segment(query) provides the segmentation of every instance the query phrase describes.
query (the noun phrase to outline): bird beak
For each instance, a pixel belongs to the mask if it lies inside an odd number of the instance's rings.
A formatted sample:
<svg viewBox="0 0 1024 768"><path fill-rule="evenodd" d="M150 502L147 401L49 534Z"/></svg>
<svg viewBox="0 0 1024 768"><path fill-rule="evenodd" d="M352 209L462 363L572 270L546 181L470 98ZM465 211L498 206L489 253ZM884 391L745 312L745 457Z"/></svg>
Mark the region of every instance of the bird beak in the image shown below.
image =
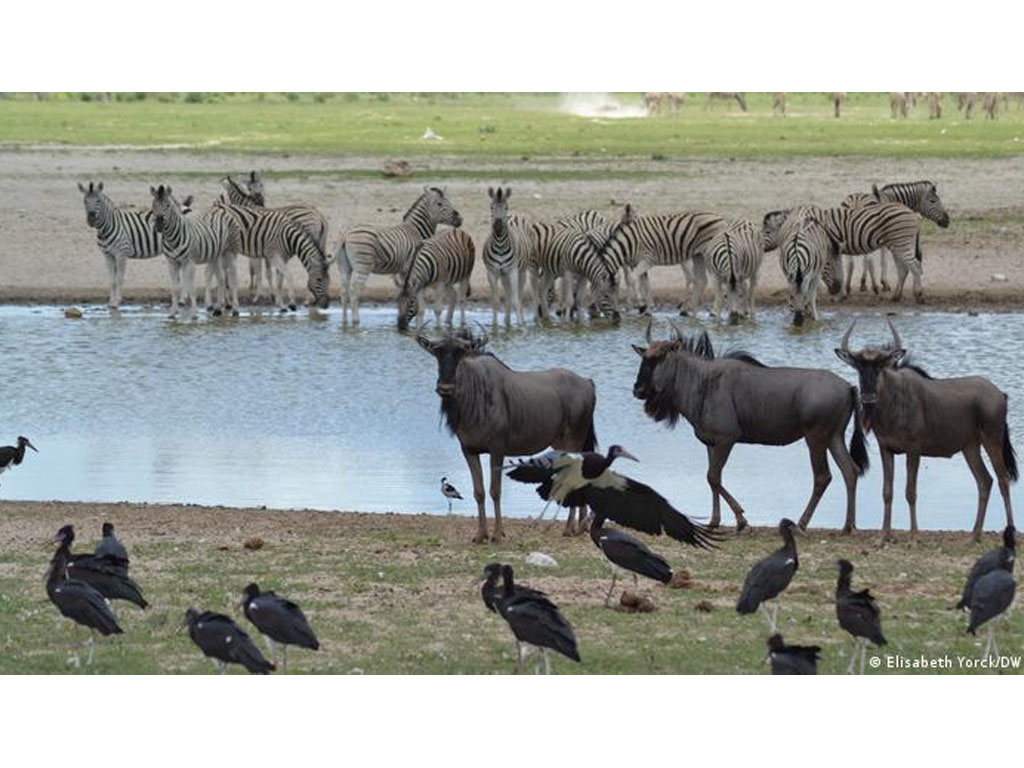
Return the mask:
<svg viewBox="0 0 1024 768"><path fill-rule="evenodd" d="M26 440L26 445L34 451L39 452L37 448L28 440Z"/></svg>
<svg viewBox="0 0 1024 768"><path fill-rule="evenodd" d="M619 458L627 458L639 463L639 459L629 452L624 450L619 453Z"/></svg>

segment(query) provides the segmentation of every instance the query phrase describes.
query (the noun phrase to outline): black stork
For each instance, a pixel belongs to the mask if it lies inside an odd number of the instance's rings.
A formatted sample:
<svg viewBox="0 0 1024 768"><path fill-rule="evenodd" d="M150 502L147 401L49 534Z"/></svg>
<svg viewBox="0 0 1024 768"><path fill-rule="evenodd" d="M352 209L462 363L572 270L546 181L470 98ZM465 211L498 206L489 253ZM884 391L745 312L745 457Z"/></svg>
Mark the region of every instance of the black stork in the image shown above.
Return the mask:
<svg viewBox="0 0 1024 768"><path fill-rule="evenodd" d="M109 600L126 600L143 609L148 608L148 603L143 596L139 587L127 574L128 561L109 554L98 556L86 553L70 554L70 547L75 537L73 526L67 525L60 529L55 540L66 541L69 553L66 569L69 578L80 580L90 584Z"/></svg>
<svg viewBox="0 0 1024 768"><path fill-rule="evenodd" d="M969 606L970 610L970 619L967 632L974 635L979 627L988 621L988 633L983 658L988 658L994 649L996 655L1000 654L994 638L994 619L1005 612L1010 606L1014 598L1016 586L1012 571L1013 565L1011 550L1004 547L999 549L999 560L993 569L978 578L971 591Z"/></svg>
<svg viewBox="0 0 1024 768"><path fill-rule="evenodd" d="M99 557L104 557L109 556L128 564L129 558L126 550L122 543L115 537L113 524L105 521L102 525L102 538L96 545L94 549L94 556Z"/></svg>
<svg viewBox="0 0 1024 768"><path fill-rule="evenodd" d="M225 615L208 611L200 612L191 607L185 613L185 621L191 638L204 654L216 662L221 674L224 674L229 663L238 663L254 674L265 674L277 668L273 663L265 659L251 639L231 618Z"/></svg>
<svg viewBox="0 0 1024 768"><path fill-rule="evenodd" d="M484 603L487 608L498 613L506 620L516 639L517 656L516 673L522 672L524 645L533 646L541 650L546 674L550 674L550 662L547 649L552 649L577 662L581 662L573 629L554 603L542 592L515 583L513 566L494 563L487 566L484 571L484 581L481 591ZM497 587L499 574L502 579L502 587Z"/></svg>
<svg viewBox="0 0 1024 768"><path fill-rule="evenodd" d="M1015 558L1015 529L1013 525L1009 525L1004 529L1002 545L988 552L976 561L964 586L961 598L955 607L959 610L970 609L973 589L977 581L986 574L1001 568L1007 570L1012 574Z"/></svg>
<svg viewBox="0 0 1024 768"><path fill-rule="evenodd" d="M451 515L452 507L452 499L462 500L463 498L457 489L447 481L447 477L441 477L441 491L448 503L448 511Z"/></svg>
<svg viewBox="0 0 1024 768"><path fill-rule="evenodd" d="M13 466L20 465L24 459L26 446L27 447L38 453L38 449L33 445L29 439L23 436L19 436L16 442L16 446L6 446L0 447L0 476Z"/></svg>
<svg viewBox="0 0 1024 768"><path fill-rule="evenodd" d="M293 645L312 650L318 650L320 645L302 610L296 603L278 596L272 591L261 592L257 584L251 582L243 591L243 609L246 617L268 640L275 665L277 661L277 651L275 643L282 644L282 671L287 673L287 646Z"/></svg>
<svg viewBox="0 0 1024 768"><path fill-rule="evenodd" d="M103 595L89 584L81 580L66 577L66 569L71 557L70 544L64 537L59 535L53 539L60 544L51 561L46 581L46 589L49 598L64 616L79 624L89 628L88 652L87 665L92 663L95 631L104 636L123 632ZM77 667L80 662L76 652L72 659Z"/></svg>
<svg viewBox="0 0 1024 768"><path fill-rule="evenodd" d="M786 645L781 634L775 633L767 640L768 650L767 658L770 662L772 675L817 675L817 663L820 659L820 646Z"/></svg>
<svg viewBox="0 0 1024 768"><path fill-rule="evenodd" d="M595 545L599 548L611 565L613 579L605 598L604 605L608 606L618 576L622 573L631 573L636 587L638 574L666 584L672 579L672 570L666 561L638 540L620 531L605 527L605 518L597 513L591 525L590 535Z"/></svg>
<svg viewBox="0 0 1024 768"><path fill-rule="evenodd" d="M881 631L880 612L868 589L853 592L850 586L853 566L848 560L841 559L837 562L839 573L836 591L836 606L837 616L840 626L854 638L854 648L847 674L853 674L856 659L858 645L860 649L860 674L864 672L866 646L868 639L878 647L888 644Z"/></svg>
<svg viewBox="0 0 1024 768"><path fill-rule="evenodd" d="M779 524L778 530L784 545L753 565L748 573L736 606L737 613L750 614L761 608L764 612L771 631L775 633L778 608L778 602L773 602L773 610L770 616L766 605L767 601L774 600L788 587L799 566L794 533L802 533L796 524L788 518L783 518Z"/></svg>

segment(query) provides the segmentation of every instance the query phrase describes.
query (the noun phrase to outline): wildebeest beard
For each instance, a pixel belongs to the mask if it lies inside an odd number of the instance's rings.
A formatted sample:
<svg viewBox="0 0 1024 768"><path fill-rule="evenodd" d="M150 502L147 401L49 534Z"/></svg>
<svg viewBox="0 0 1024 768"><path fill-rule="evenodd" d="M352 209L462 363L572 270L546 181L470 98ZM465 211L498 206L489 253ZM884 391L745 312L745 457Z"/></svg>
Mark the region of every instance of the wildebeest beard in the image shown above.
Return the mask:
<svg viewBox="0 0 1024 768"><path fill-rule="evenodd" d="M644 400L644 410L647 415L658 422L666 421L670 427L675 427L681 415L680 410L676 408L671 387L667 390L653 389L653 393Z"/></svg>

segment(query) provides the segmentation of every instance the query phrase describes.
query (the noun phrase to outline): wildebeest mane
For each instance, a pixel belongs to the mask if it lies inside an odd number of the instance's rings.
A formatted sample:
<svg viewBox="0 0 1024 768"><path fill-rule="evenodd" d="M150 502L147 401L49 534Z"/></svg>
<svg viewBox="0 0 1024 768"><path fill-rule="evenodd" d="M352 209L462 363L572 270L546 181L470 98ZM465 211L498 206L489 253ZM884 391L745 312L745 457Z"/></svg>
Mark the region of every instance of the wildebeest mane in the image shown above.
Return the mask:
<svg viewBox="0 0 1024 768"><path fill-rule="evenodd" d="M894 370L910 370L927 379L935 379L932 376L914 361L910 354L905 354L899 358L893 367ZM891 342L883 345L883 349L888 350L892 350L893 346Z"/></svg>

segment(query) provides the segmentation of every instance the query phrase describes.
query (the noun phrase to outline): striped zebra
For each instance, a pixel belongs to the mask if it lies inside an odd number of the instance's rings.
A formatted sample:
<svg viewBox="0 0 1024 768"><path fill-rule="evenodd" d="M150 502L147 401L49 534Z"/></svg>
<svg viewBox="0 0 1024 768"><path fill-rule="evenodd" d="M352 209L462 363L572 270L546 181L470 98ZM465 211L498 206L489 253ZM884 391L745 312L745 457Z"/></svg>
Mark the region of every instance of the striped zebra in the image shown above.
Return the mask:
<svg viewBox="0 0 1024 768"><path fill-rule="evenodd" d="M97 243L104 256L110 279L110 296L108 304L112 309L121 306L127 259L147 259L163 254L162 239L153 227L150 210L126 209L118 208L103 191L103 182L94 183L90 181L87 188L78 182L78 190L83 193L87 224L96 230ZM172 303L178 298L172 295Z"/></svg>
<svg viewBox="0 0 1024 768"><path fill-rule="evenodd" d="M794 314L794 325L799 326L803 324L805 314L809 314L812 320L818 321L816 301L819 283L824 281L832 293L838 292L840 267L839 254L819 216L821 212L809 207L793 210L779 232L779 259L781 268L789 287L788 303Z"/></svg>
<svg viewBox="0 0 1024 768"><path fill-rule="evenodd" d="M213 315L220 315L226 306L237 314L237 287L232 278L234 259L240 245L238 229L227 212L215 206L199 216L186 216L181 205L174 196L170 186L161 185L150 189L153 198L151 210L155 229L161 236L171 272L172 287L189 297L193 318L196 313L196 293L194 283L195 265L202 264L207 266L207 304L209 305L209 277L213 276L217 284L217 295L213 307ZM172 302L172 316L177 314L177 306Z"/></svg>
<svg viewBox="0 0 1024 768"><path fill-rule="evenodd" d="M294 204L271 209L285 214L295 223L307 231L312 238L316 241L323 252L327 253L327 221L321 212L313 206L302 204ZM221 180L229 202L235 205L261 209L266 207L264 187L262 175L252 170L246 180L247 189L243 189L232 177L228 176ZM250 287L254 303L262 297L262 287L265 281L273 293L274 289L271 265L269 261L250 260ZM286 280L290 281L290 276L287 272L278 274L278 293L284 288L281 284ZM288 292L292 290L289 283Z"/></svg>
<svg viewBox="0 0 1024 768"><path fill-rule="evenodd" d="M327 258L317 242L306 230L296 224L284 213L271 209L256 209L232 204L222 199L214 204L228 213L239 231L239 252L253 259L268 260L280 275L287 269L287 259L296 254L308 274L307 286L317 307L326 308L328 304L329 267L333 260ZM275 303L281 311L296 309L289 285L289 297L287 306L280 290L275 294Z"/></svg>
<svg viewBox="0 0 1024 768"><path fill-rule="evenodd" d="M588 233L595 227L606 226L606 220L600 212L589 210L560 218L554 222L530 222L531 255L528 260L528 269L532 283L532 294L538 317L550 318L551 303L557 304L556 313L560 315L571 311L570 296L576 294L576 277L570 269L566 248L572 238L562 237L563 230L569 229L592 239L599 236ZM556 282L560 278L561 285L556 297Z"/></svg>
<svg viewBox="0 0 1024 768"><path fill-rule="evenodd" d="M446 224L455 227L461 226L462 217L446 197L444 191L435 187L426 187L404 216L402 224L390 227L358 226L347 232L336 256L342 283L341 288L343 319L347 319L348 310L351 304L353 323L359 324L359 301L362 290L370 274L404 275L417 246L424 240L434 235L438 224Z"/></svg>
<svg viewBox="0 0 1024 768"><path fill-rule="evenodd" d="M875 295L879 295L879 285L876 279L874 253L862 254L863 260L860 281L860 292L866 291L867 277L870 277L872 291ZM852 193L846 196L841 203L841 207L848 208L877 205L880 201L874 191L872 194L862 193ZM845 261L845 272L843 298L847 299L851 295L855 255L843 254ZM879 253L882 268L881 285L883 291L889 291L889 286L885 277L886 273L885 252L883 248Z"/></svg>
<svg viewBox="0 0 1024 768"><path fill-rule="evenodd" d="M735 322L742 315L754 320L756 286L763 253L763 235L759 227L746 220L732 220L709 244L707 261L712 275L715 279L715 295L713 314L718 319L724 301L728 308L730 322Z"/></svg>
<svg viewBox="0 0 1024 768"><path fill-rule="evenodd" d="M655 266L680 265L685 278L694 282L688 309L697 312L707 280L704 255L708 245L726 224L720 215L704 212L683 212L674 214L653 214L636 216L614 227L599 254L611 265L630 265L639 283L640 311L644 313L653 302L649 276L650 269Z"/></svg>
<svg viewBox="0 0 1024 768"><path fill-rule="evenodd" d="M593 231L560 223L536 223L535 228L538 245L537 261L539 273L539 317L551 317L550 301L555 291L555 280L562 278L560 306L559 314L566 313L572 316L578 307L576 302L570 303L570 292L577 300L583 287L588 283L593 286L599 313L614 321L620 320L616 304L616 292L615 273L600 254Z"/></svg>
<svg viewBox="0 0 1024 768"><path fill-rule="evenodd" d="M530 261L532 244L531 236L524 219L510 219L508 211L508 200L511 195L511 187L494 189L490 186L487 191L490 199L491 229L484 243L481 255L487 274L491 292L492 324L497 324L498 310L501 299L498 288L499 281L504 292L505 316L505 325L509 326L511 322L511 313L514 307L520 327L524 323L522 290Z"/></svg>
<svg viewBox="0 0 1024 768"><path fill-rule="evenodd" d="M434 308L436 323L441 325L441 312L444 299L448 300L447 326L452 326L455 307L459 305L462 326L465 326L465 303L469 293L471 275L475 260L475 247L471 238L464 230L458 228L445 230L420 243L417 248L407 271L398 300L398 330L406 330L415 318L421 318L426 289L434 287ZM417 324L417 328L423 327L421 319Z"/></svg>

